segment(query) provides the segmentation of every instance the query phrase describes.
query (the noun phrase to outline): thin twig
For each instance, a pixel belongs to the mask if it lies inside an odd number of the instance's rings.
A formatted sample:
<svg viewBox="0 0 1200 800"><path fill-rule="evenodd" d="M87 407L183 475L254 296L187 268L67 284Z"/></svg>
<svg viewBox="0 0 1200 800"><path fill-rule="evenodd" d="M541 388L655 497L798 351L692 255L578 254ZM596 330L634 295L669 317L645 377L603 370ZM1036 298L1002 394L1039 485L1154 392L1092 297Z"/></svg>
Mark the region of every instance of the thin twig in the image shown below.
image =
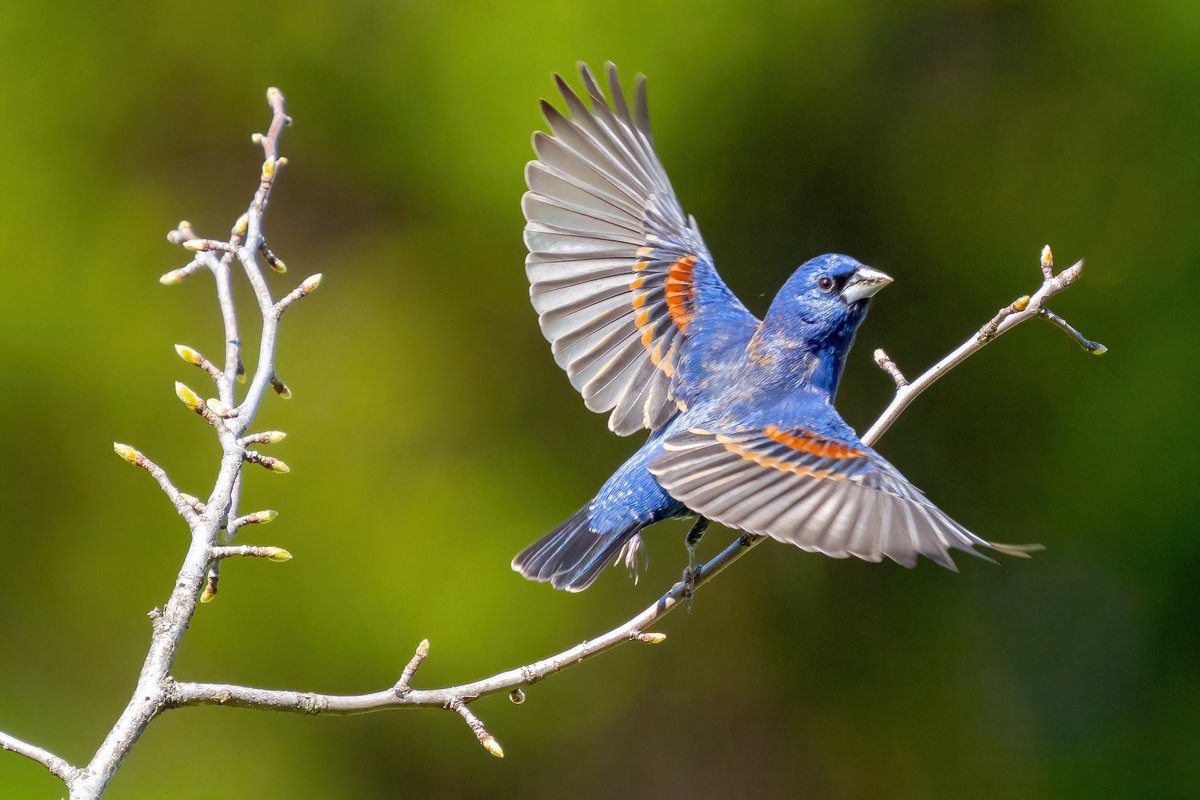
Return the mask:
<svg viewBox="0 0 1200 800"><path fill-rule="evenodd" d="M213 379L219 387L223 378L223 374L221 370L198 351L186 345L176 344L175 349L180 358L186 362L198 367L208 373Z"/></svg>
<svg viewBox="0 0 1200 800"><path fill-rule="evenodd" d="M197 517L194 502L196 498L181 492L176 488L163 469L139 451L126 444L114 443L114 451L124 460L145 470L157 483L181 515L190 522L196 521Z"/></svg>
<svg viewBox="0 0 1200 800"><path fill-rule="evenodd" d="M898 366L890 356L881 348L875 350L873 354L874 359L877 365L891 377L897 389L907 386L909 383Z"/></svg>
<svg viewBox="0 0 1200 800"><path fill-rule="evenodd" d="M393 688L394 693L401 694L408 693L411 689L411 681L417 671L430 652L430 643L428 639L424 639L419 644L413 656L402 672L401 676Z"/></svg>
<svg viewBox="0 0 1200 800"><path fill-rule="evenodd" d="M0 750L16 753L32 760L42 765L52 774L65 782L70 783L78 773L78 769L62 758L43 748L34 745L7 734L0 732Z"/></svg>
<svg viewBox="0 0 1200 800"><path fill-rule="evenodd" d="M1100 343L1086 338L1063 318L1043 306L1039 311L1040 316L1063 331L1087 352L1094 355L1104 355L1107 351L1107 347Z"/></svg>
<svg viewBox="0 0 1200 800"><path fill-rule="evenodd" d="M165 285L173 285L181 282L188 277L206 268L206 264L199 259L194 259L184 266L166 273L159 277L159 282Z"/></svg>
<svg viewBox="0 0 1200 800"><path fill-rule="evenodd" d="M283 548L268 546L242 545L228 545L226 546L214 546L209 550L210 557L214 560L220 560L233 557L245 557L262 558L277 562L291 561L292 556L290 552Z"/></svg>
<svg viewBox="0 0 1200 800"><path fill-rule="evenodd" d="M274 444L283 441L287 436L286 432L270 430L248 435L241 437L238 441L241 446L245 446L251 444Z"/></svg>

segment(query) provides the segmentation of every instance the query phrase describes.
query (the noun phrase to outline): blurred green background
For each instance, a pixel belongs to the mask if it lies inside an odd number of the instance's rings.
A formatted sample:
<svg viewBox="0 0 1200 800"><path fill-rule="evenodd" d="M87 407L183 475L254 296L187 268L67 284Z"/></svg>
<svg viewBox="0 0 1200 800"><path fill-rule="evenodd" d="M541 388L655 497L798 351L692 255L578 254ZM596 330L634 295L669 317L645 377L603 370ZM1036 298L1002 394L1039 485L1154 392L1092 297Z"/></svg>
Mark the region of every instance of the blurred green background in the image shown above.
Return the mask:
<svg viewBox="0 0 1200 800"><path fill-rule="evenodd" d="M293 272L271 280L279 293L314 271L327 276L320 292L284 319L278 365L296 398L267 400L258 427L286 429L287 478L251 470L244 509L279 508L279 521L244 538L291 549L291 564L229 563L218 600L198 613L176 666L178 677L352 693L389 686L421 637L434 643L420 685L469 680L546 655L620 623L677 579L684 558L679 525L649 536L650 568L636 587L616 570L578 597L522 581L507 567L513 553L575 510L635 447L586 410L552 360L527 301L519 203L538 101L579 58L649 74L658 145L685 208L696 215L726 280L758 314L795 265L820 252L845 251L895 276L861 332L838 405L862 431L891 395L869 352L882 345L914 375L1039 281L1038 250L1050 241L1062 266L1086 256L1085 279L1052 306L1112 351L1092 359L1049 326L1032 322L970 361L915 405L880 449L945 509L986 537L1047 544L1037 559L993 566L961 558L962 573L832 561L767 542L665 623L666 645L626 647L533 687L521 708L495 697L474 706L506 749L504 761L489 758L455 715L432 711L324 719L214 708L173 711L155 722L110 787L117 798L666 797L974 798L1193 797L1200 785L1200 622L1195 343L1200 233L1200 9L1192 2L1149 2L1136 13L1088 2L614 3L211 3L9 4L1 23L0 230L7 267L0 307L6 459L0 578L0 728L85 762L128 698L148 640L147 610L165 600L185 548L185 529L149 479L112 456L112 440L135 443L192 493L207 495L219 456L208 430L173 399L172 380L205 383L171 351L178 341L218 355L222 338L208 276L166 289L155 279L188 259L163 236L182 217L212 236L226 231L253 193L260 157L247 137L267 124L264 88L280 85L296 122L282 143L289 160L267 215L271 243ZM0 797L59 797L62 787L25 759L0 753ZM704 544L709 555L730 539L721 529Z"/></svg>

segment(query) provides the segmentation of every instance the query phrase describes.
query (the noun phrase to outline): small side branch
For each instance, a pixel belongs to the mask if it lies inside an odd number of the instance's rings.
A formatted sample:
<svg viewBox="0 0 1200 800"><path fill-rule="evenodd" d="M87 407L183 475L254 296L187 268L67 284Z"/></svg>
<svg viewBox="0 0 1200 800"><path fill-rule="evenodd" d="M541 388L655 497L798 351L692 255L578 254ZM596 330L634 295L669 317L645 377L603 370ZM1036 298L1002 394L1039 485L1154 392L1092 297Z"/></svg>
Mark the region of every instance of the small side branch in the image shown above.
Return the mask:
<svg viewBox="0 0 1200 800"><path fill-rule="evenodd" d="M905 377L898 366L890 356L881 348L875 350L873 356L876 364L892 378L897 389L900 389L910 384Z"/></svg>
<svg viewBox="0 0 1200 800"><path fill-rule="evenodd" d="M430 643L428 639L424 639L419 644L413 656L407 664L393 690L397 695L404 695L411 691L411 681L417 671L430 652Z"/></svg>
<svg viewBox="0 0 1200 800"><path fill-rule="evenodd" d="M124 460L143 469L155 480L179 513L190 523L197 519L196 504L198 500L190 495L186 495L178 490L171 481L163 469L139 451L128 445L120 443L114 443L114 452Z"/></svg>
<svg viewBox="0 0 1200 800"><path fill-rule="evenodd" d="M41 747L36 746L0 731L0 750L16 753L34 761L42 765L53 775L69 784L78 772L78 769L62 758Z"/></svg>
<svg viewBox="0 0 1200 800"><path fill-rule="evenodd" d="M469 710L464 700L456 698L447 705L448 709L454 711L460 715L474 734L482 746L492 755L499 758L504 758L503 750L497 741L488 731L480 719Z"/></svg>
<svg viewBox="0 0 1200 800"><path fill-rule="evenodd" d="M285 549L271 546L236 545L232 546L213 546L209 552L211 560L220 560L233 557L243 557L262 558L276 562L284 562L292 559L291 553Z"/></svg>
<svg viewBox="0 0 1200 800"><path fill-rule="evenodd" d="M1087 339L1063 318L1043 306L1038 312L1041 317L1057 327L1079 344L1082 349L1093 355L1102 355L1107 352L1107 347L1100 343Z"/></svg>

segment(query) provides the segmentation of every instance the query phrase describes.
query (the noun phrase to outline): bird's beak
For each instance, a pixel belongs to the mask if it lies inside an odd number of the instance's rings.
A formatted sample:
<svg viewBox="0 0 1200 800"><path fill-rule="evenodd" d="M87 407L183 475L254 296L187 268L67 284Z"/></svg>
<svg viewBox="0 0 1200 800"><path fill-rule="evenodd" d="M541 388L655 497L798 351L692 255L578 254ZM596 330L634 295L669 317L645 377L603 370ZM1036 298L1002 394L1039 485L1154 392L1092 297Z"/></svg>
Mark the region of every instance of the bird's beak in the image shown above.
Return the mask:
<svg viewBox="0 0 1200 800"><path fill-rule="evenodd" d="M851 304L869 298L894 280L884 272L864 266L857 269L851 276L841 293L846 303Z"/></svg>

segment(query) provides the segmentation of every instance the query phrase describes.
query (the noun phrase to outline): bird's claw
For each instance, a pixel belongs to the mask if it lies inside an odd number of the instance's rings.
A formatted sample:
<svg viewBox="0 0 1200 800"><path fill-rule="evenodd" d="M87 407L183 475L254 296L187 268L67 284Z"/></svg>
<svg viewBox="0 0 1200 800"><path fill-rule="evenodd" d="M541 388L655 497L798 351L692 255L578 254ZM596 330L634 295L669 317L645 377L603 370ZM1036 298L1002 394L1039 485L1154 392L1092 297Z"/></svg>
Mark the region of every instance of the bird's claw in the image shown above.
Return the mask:
<svg viewBox="0 0 1200 800"><path fill-rule="evenodd" d="M683 587L682 596L686 601L687 605L687 613L691 613L693 608L695 591L695 582L700 570L693 562L683 569L682 578Z"/></svg>

